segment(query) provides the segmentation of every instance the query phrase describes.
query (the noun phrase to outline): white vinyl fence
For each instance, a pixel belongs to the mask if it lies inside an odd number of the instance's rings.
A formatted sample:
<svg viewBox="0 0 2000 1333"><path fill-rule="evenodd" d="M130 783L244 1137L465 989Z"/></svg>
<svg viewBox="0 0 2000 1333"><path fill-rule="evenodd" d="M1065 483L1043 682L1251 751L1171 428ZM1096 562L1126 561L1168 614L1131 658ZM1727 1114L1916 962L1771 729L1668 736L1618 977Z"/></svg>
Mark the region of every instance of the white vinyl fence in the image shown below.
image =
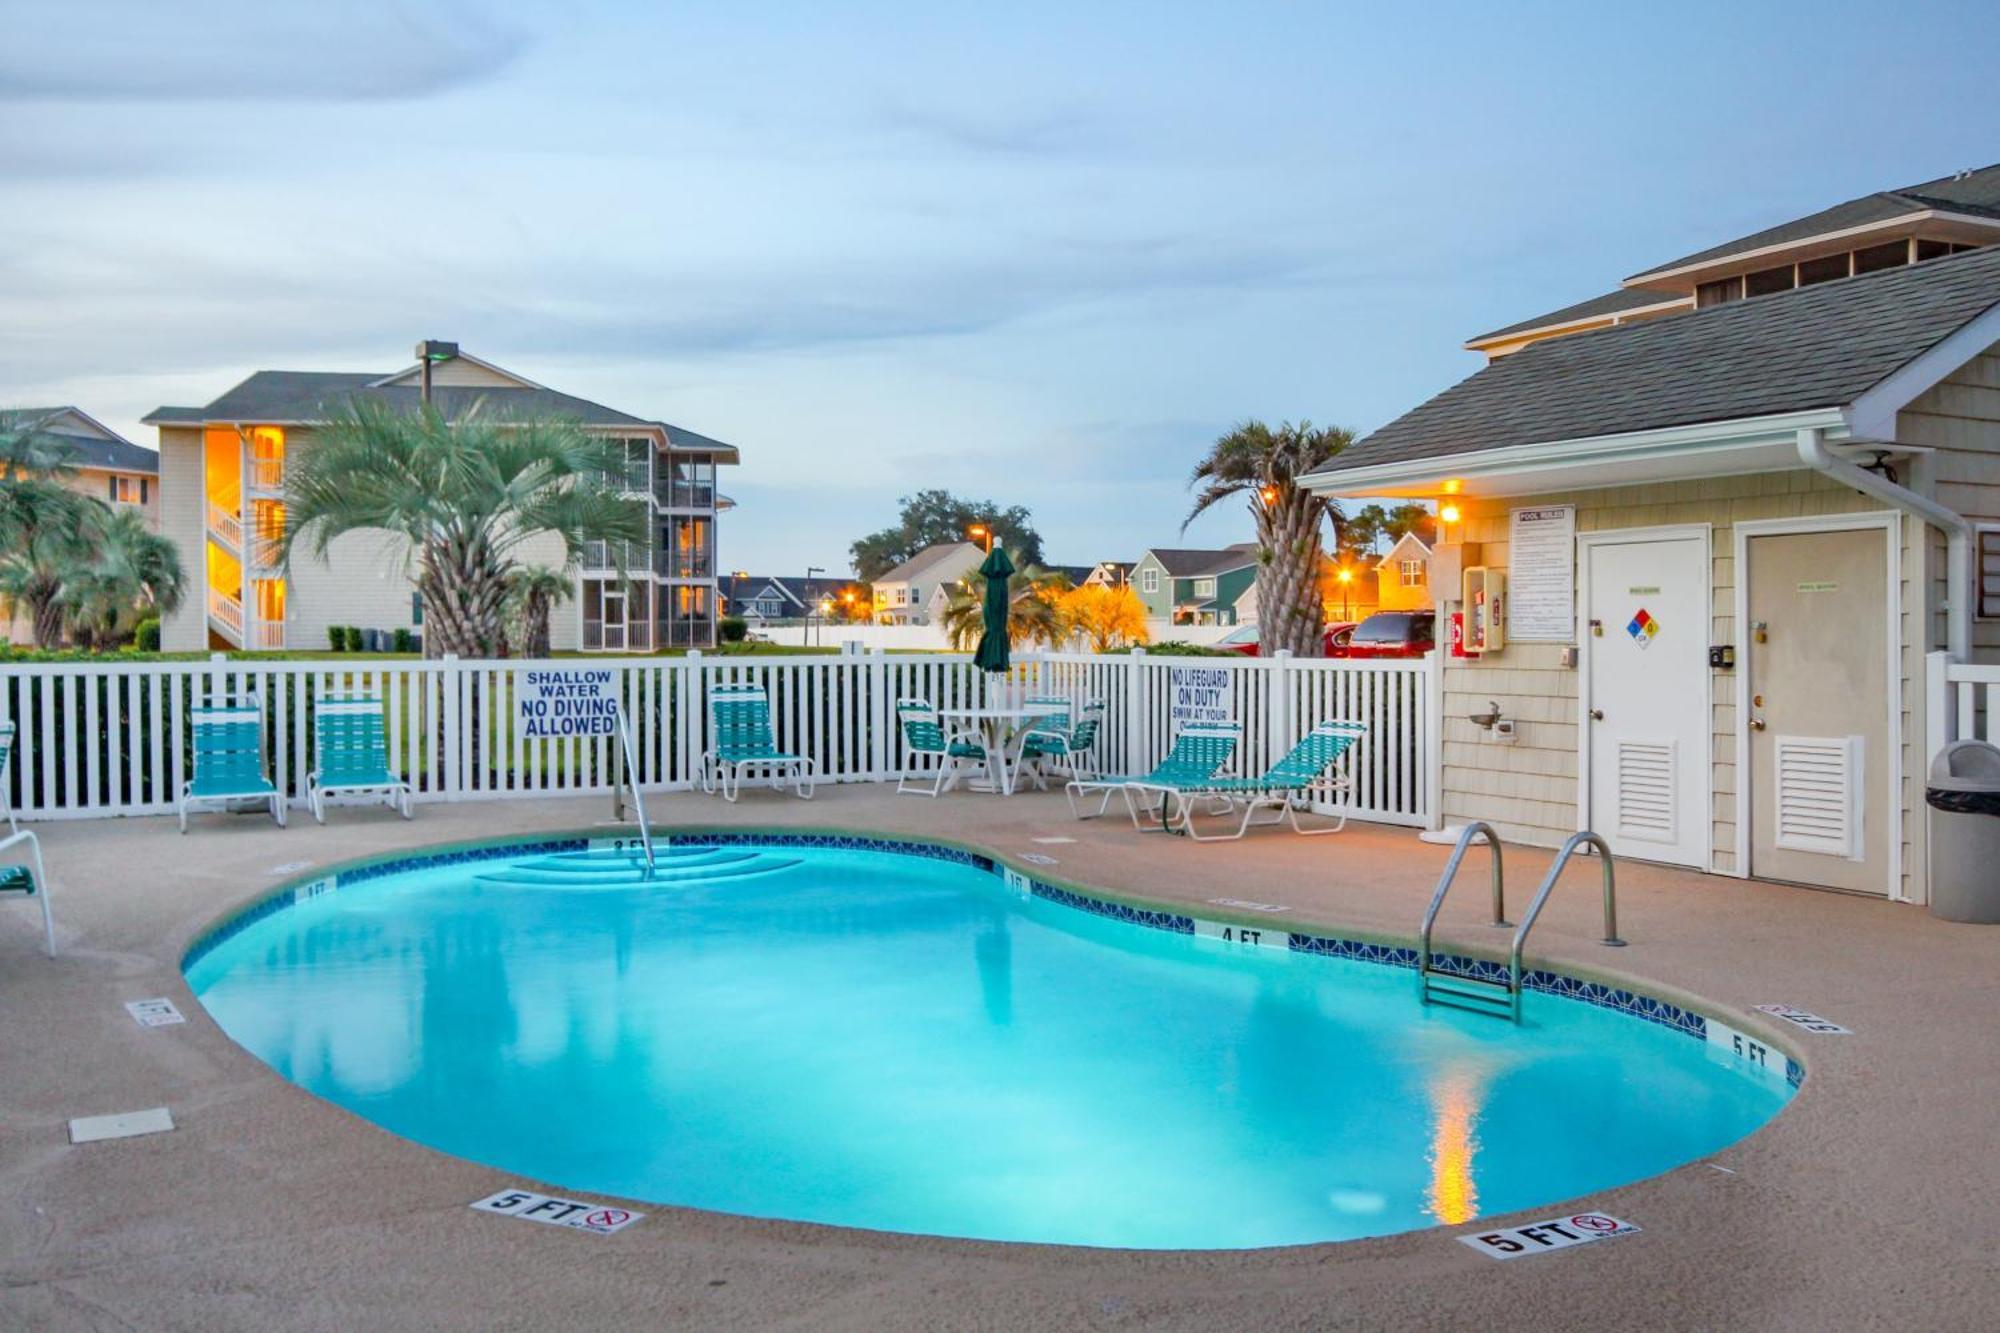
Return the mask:
<svg viewBox="0 0 2000 1333"><path fill-rule="evenodd" d="M1101 772L1143 771L1159 760L1172 741L1174 668L1225 671L1229 714L1247 728L1236 773L1259 773L1319 720L1348 720L1370 728L1352 758L1355 818L1427 826L1434 810L1436 742L1429 716L1430 663L1026 653L1005 682L987 678L964 654L845 653L838 656L607 658L524 661L224 660L151 663L71 662L9 666L0 676L0 719L17 725L16 754L5 776L16 811L26 818L80 818L167 813L192 769L189 711L211 701L256 699L264 710L271 775L294 803L302 803L312 760L312 714L317 698L338 692L382 697L392 760L423 802L608 792L614 778L612 737L520 739L513 704L517 673L537 669L609 671L634 733L642 786L665 791L693 787L707 742L707 691L716 684L758 683L769 691L779 747L817 759L824 782L892 780L904 759L893 706L899 697L925 697L943 709L987 702L991 691L1063 694L1078 704L1101 698L1108 708L1096 758Z"/></svg>
<svg viewBox="0 0 2000 1333"><path fill-rule="evenodd" d="M1929 653L1927 660L1927 715L1929 731L1924 759L1925 769L1945 745L1956 740L1982 739L2000 745L2000 665L1953 663L1945 652Z"/></svg>

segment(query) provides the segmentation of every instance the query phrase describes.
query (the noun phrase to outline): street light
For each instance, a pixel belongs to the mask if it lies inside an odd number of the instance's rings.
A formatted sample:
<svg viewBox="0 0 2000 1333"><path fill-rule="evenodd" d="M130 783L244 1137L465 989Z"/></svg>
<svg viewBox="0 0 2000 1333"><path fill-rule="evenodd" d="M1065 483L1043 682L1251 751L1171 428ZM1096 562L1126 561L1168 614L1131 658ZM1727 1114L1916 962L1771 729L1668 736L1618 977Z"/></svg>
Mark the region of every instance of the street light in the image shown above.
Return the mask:
<svg viewBox="0 0 2000 1333"><path fill-rule="evenodd" d="M1337 578L1342 588L1343 598L1343 620L1351 620L1351 602L1350 587L1353 575L1351 568L1343 564L1338 570Z"/></svg>
<svg viewBox="0 0 2000 1333"><path fill-rule="evenodd" d="M811 597L811 585L815 576L825 572L825 567L810 566L806 567L805 587L803 591L806 597ZM812 641L812 617L809 603L807 603L808 609L806 617L806 633L804 637L804 646L809 646ZM821 641L823 646L823 626L821 627Z"/></svg>
<svg viewBox="0 0 2000 1333"><path fill-rule="evenodd" d="M985 543L985 550L990 554L993 542L993 532L987 525L975 524L968 529L968 535L976 541L983 539Z"/></svg>
<svg viewBox="0 0 2000 1333"><path fill-rule="evenodd" d="M1268 508L1274 507L1278 499L1278 489L1273 485L1266 485L1260 489L1260 496L1264 505Z"/></svg>

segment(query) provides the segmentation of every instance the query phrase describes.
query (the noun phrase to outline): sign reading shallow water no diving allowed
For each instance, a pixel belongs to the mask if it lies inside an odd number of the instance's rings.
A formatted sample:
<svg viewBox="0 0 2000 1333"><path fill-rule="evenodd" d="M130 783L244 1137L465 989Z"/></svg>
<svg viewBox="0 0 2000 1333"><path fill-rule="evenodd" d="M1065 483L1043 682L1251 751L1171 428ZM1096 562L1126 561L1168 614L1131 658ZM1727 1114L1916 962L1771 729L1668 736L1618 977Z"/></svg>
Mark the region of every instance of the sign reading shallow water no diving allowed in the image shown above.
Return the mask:
<svg viewBox="0 0 2000 1333"><path fill-rule="evenodd" d="M517 734L523 739L607 736L615 734L620 705L612 670L601 668L531 669L516 673L514 694Z"/></svg>

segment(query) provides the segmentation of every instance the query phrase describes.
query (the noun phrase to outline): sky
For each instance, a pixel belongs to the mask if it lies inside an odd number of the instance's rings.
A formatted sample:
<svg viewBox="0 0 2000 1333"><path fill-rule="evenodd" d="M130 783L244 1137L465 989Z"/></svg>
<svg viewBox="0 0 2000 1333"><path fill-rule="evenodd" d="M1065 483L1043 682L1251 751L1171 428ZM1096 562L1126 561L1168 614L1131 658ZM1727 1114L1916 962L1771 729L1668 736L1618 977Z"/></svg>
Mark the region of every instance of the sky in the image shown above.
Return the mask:
<svg viewBox="0 0 2000 1333"><path fill-rule="evenodd" d="M738 444L744 463L724 472L721 566L769 574L846 568L849 542L894 521L898 497L932 485L1031 508L1051 560L1075 564L1248 538L1248 517L1228 506L1182 531L1189 471L1211 441L1247 417L1373 429L1479 367L1464 338L1607 290L1643 267L1844 199L2000 160L2000 21L1985 3L1677 4L1007 4L285 3L272 0L0 0L0 407L73 403L142 444L157 440L138 420L157 404L205 404L255 369L394 370L419 338L440 337L541 383Z"/></svg>

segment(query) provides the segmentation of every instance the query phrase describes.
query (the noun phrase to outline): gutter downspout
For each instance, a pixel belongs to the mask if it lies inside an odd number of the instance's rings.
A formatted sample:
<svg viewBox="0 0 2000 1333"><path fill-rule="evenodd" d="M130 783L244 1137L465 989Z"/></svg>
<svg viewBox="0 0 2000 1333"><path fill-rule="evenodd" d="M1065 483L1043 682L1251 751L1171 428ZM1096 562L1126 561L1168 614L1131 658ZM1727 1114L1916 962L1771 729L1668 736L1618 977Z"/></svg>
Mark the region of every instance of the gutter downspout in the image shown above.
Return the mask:
<svg viewBox="0 0 2000 1333"><path fill-rule="evenodd" d="M1802 463L1832 479L1885 502L1942 531L1947 541L1947 650L1954 662L1969 661L1971 630L1971 571L1972 527L1963 516L1890 480L1833 455L1826 449L1820 429L1810 428L1797 431L1797 447Z"/></svg>

